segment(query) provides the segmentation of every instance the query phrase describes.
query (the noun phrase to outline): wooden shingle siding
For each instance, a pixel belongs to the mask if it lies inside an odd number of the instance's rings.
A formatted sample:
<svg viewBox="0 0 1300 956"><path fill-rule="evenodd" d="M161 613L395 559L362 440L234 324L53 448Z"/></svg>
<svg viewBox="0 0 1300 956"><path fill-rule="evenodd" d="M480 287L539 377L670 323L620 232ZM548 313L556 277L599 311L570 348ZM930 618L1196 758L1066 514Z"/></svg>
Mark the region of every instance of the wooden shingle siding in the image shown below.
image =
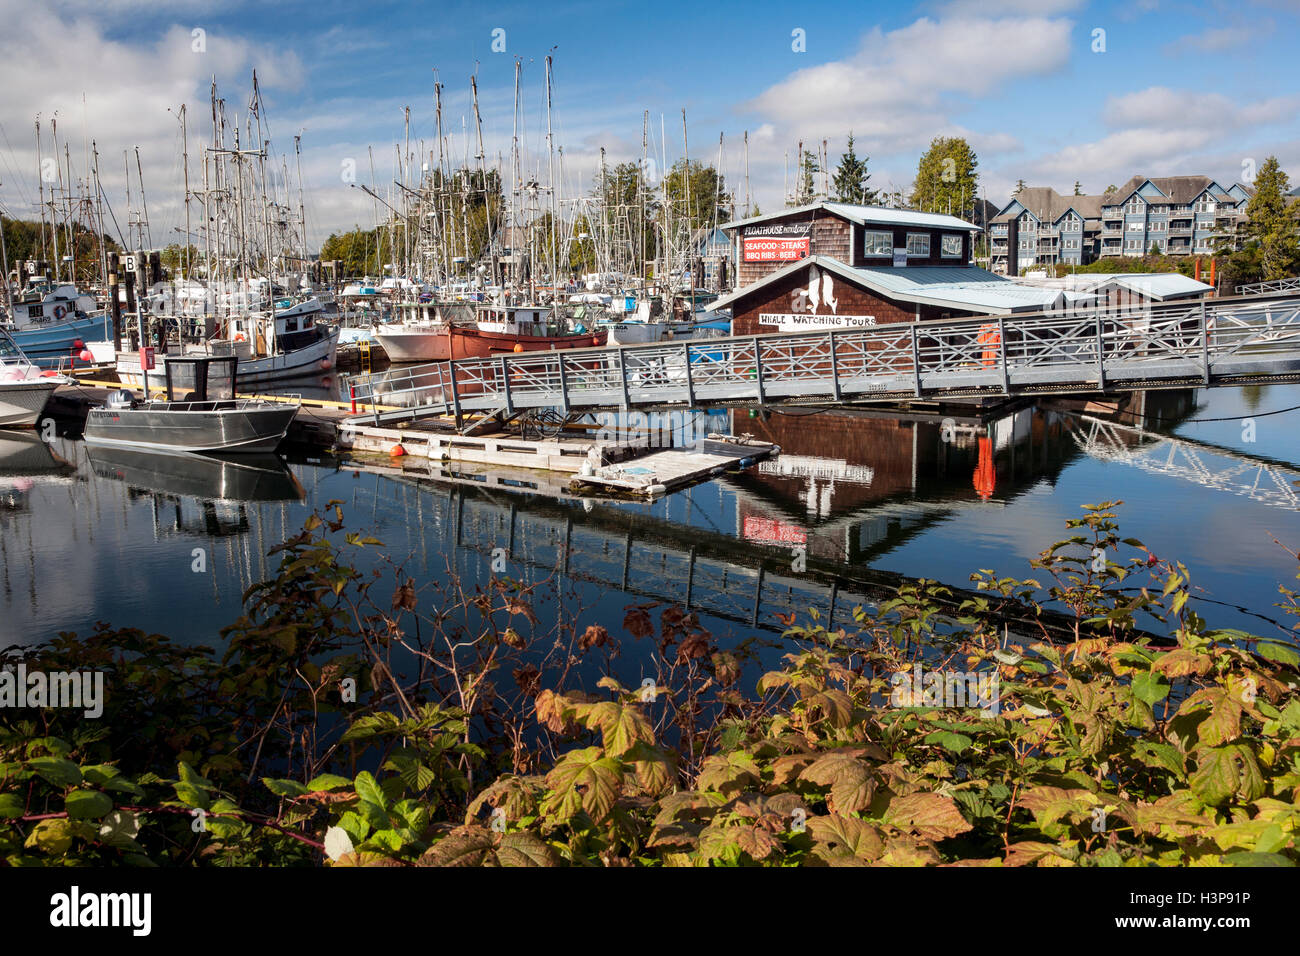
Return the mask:
<svg viewBox="0 0 1300 956"><path fill-rule="evenodd" d="M740 298L733 306L732 334L737 336L769 334L777 330L759 324L759 314L764 313L794 313L793 298L796 290L808 287L810 272L805 268L788 277ZM832 274L837 304L835 315L846 316L874 315L877 325L915 321L918 317L917 306L892 302L867 289L856 286L838 275ZM969 313L923 305L918 308L921 321L941 318L945 312L954 318Z"/></svg>

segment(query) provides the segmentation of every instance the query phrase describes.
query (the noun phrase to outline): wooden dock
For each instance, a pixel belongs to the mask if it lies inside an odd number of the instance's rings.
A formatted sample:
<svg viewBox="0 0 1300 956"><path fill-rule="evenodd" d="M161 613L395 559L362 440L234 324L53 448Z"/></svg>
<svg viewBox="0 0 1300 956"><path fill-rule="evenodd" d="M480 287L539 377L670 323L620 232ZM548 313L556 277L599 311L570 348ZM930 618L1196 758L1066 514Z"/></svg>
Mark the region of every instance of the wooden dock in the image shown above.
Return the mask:
<svg viewBox="0 0 1300 956"><path fill-rule="evenodd" d="M350 422L340 430L339 444L344 450L401 459L412 458L491 469L508 469L521 475L534 474L531 483L540 486L555 480L539 478L543 473L570 475L564 486L574 495L598 495L652 498L714 477L732 469L748 467L780 452L776 445L725 436L710 436L696 448L651 449L637 442L621 442L566 435L542 440L523 439L505 433L469 436L452 431L358 425ZM514 483L529 483L529 479L516 475Z"/></svg>

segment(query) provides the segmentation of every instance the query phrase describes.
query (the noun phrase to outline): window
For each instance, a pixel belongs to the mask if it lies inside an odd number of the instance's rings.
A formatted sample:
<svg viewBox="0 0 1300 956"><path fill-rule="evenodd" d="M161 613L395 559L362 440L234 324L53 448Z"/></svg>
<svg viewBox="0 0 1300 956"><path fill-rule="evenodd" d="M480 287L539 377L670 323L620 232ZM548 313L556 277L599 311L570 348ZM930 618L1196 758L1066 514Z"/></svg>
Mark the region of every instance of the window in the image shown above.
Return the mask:
<svg viewBox="0 0 1300 956"><path fill-rule="evenodd" d="M947 258L960 258L962 254L963 241L961 235L945 235L942 236L941 249L942 257Z"/></svg>
<svg viewBox="0 0 1300 956"><path fill-rule="evenodd" d="M1035 220L1027 214L1021 219L1021 231L1031 232L1036 230L1036 220Z"/></svg>
<svg viewBox="0 0 1300 956"><path fill-rule="evenodd" d="M930 254L930 237L928 233L907 233L906 247L908 256L921 257L928 257Z"/></svg>
<svg viewBox="0 0 1300 956"><path fill-rule="evenodd" d="M893 235L891 231L884 230L878 231L869 230L865 232L864 256L891 256L893 248Z"/></svg>
<svg viewBox="0 0 1300 956"><path fill-rule="evenodd" d="M1150 231L1155 232L1160 232L1165 230L1165 221L1152 221L1150 224Z"/></svg>
<svg viewBox="0 0 1300 956"><path fill-rule="evenodd" d="M1142 200L1135 197L1126 204L1125 211L1129 214L1141 215L1144 211L1145 204Z"/></svg>
<svg viewBox="0 0 1300 956"><path fill-rule="evenodd" d="M1145 223L1138 221L1140 222L1129 222L1127 227L1130 232L1143 232L1145 229Z"/></svg>

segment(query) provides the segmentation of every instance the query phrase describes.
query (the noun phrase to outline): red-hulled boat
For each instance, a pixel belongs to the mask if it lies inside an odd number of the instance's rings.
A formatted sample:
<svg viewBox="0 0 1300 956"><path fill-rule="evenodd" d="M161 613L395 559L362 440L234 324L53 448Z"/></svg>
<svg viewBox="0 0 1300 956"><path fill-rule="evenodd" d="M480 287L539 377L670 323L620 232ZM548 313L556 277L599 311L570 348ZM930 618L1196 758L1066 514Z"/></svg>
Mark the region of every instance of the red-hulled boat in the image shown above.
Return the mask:
<svg viewBox="0 0 1300 956"><path fill-rule="evenodd" d="M400 326L379 332L376 337L394 363L441 361L529 351L544 351L602 346L607 342L608 330L587 331L580 326L576 329L566 329L553 319L551 309L535 306L482 306L477 313L475 323L463 325L438 321L426 324Z"/></svg>

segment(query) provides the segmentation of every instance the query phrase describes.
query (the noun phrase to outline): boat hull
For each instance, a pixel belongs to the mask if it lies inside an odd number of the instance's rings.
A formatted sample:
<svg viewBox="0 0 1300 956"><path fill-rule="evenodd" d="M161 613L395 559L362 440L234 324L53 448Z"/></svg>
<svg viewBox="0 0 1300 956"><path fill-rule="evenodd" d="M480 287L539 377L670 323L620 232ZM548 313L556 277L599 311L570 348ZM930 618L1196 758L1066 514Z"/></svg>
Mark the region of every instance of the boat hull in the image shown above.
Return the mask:
<svg viewBox="0 0 1300 956"><path fill-rule="evenodd" d="M84 432L85 443L92 446L124 447L164 451L243 453L272 452L282 441L298 410L296 405L275 406L256 408L238 407L209 411L181 411L145 408L131 409L96 408L89 411Z"/></svg>
<svg viewBox="0 0 1300 956"><path fill-rule="evenodd" d="M0 383L0 427L30 427L35 425L50 396L58 385L58 381L38 378L26 381Z"/></svg>
<svg viewBox="0 0 1300 956"><path fill-rule="evenodd" d="M336 363L339 329L332 329L329 334L302 348L268 357L241 359L237 366L237 377L241 385L273 383L318 377L334 368ZM118 358L117 371L120 380L129 387L142 388L144 383L138 359L134 356L124 356ZM160 369L150 373L150 381L156 385L162 382L162 373Z"/></svg>
<svg viewBox="0 0 1300 956"><path fill-rule="evenodd" d="M604 346L608 335L607 329L592 333L540 336L495 332L453 325L449 327L380 332L375 336L392 363L422 363L483 357L525 351L545 351Z"/></svg>
<svg viewBox="0 0 1300 956"><path fill-rule="evenodd" d="M109 318L106 313L58 322L34 324L11 332L11 337L33 362L44 367L53 367L68 361L76 342L86 342L103 340L111 337Z"/></svg>
<svg viewBox="0 0 1300 956"><path fill-rule="evenodd" d="M140 490L217 501L264 501L301 500L306 494L300 483L276 455L264 453L222 457L186 452L150 450L100 445L87 449L87 456L96 475L119 479Z"/></svg>

